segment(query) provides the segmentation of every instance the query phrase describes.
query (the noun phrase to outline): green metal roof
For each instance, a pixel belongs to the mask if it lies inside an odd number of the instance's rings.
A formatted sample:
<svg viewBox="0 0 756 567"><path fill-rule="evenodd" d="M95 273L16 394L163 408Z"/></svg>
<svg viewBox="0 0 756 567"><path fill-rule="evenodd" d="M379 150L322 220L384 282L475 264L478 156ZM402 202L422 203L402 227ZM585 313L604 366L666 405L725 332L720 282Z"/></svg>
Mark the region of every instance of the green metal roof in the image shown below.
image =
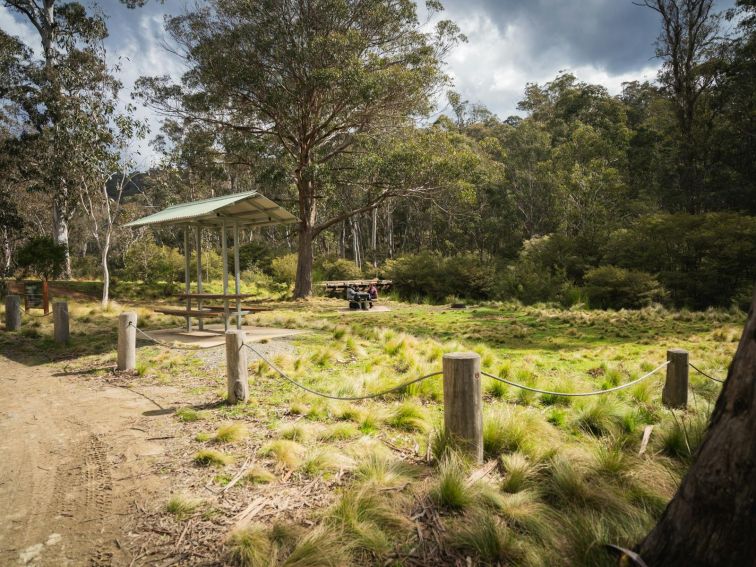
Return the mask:
<svg viewBox="0 0 756 567"><path fill-rule="evenodd" d="M223 223L248 227L268 226L280 224L296 223L299 219L272 201L255 191L241 193L231 194L193 202L173 205L161 211L131 222L125 225L132 228L149 225L199 224L205 226L219 226Z"/></svg>

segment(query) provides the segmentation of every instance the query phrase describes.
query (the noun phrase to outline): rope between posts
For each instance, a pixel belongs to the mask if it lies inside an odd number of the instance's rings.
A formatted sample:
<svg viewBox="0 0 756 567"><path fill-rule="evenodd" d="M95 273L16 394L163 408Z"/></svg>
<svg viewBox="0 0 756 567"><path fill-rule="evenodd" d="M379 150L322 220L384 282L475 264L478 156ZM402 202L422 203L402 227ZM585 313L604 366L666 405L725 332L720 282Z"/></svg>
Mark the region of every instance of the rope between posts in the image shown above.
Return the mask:
<svg viewBox="0 0 756 567"><path fill-rule="evenodd" d="M162 341L151 336L129 321L128 326L134 327L136 331L142 335L148 340L167 348L175 350L186 351L192 351L207 350L224 346L224 343L210 347L202 347L193 345L181 346L175 345Z"/></svg>
<svg viewBox="0 0 756 567"><path fill-rule="evenodd" d="M712 376L704 372L691 363L689 361L688 365L699 373L713 381L720 383L724 383L724 380L719 379Z"/></svg>
<svg viewBox="0 0 756 567"><path fill-rule="evenodd" d="M405 388L413 384L418 383L425 379L444 374L440 371L434 372L420 377L383 391L377 393L360 396L335 396L314 390L294 380L270 360L248 344L241 345L246 347L266 363L283 378L292 384L314 395L333 400L348 401L354 401L377 398Z"/></svg>
<svg viewBox="0 0 756 567"><path fill-rule="evenodd" d="M484 372L481 373L486 376L514 387L542 394L571 397L581 397L604 394L627 388L638 383L668 365L671 361L666 361L649 372L631 382L603 390L587 392L557 392L539 389L512 382L503 378Z"/></svg>

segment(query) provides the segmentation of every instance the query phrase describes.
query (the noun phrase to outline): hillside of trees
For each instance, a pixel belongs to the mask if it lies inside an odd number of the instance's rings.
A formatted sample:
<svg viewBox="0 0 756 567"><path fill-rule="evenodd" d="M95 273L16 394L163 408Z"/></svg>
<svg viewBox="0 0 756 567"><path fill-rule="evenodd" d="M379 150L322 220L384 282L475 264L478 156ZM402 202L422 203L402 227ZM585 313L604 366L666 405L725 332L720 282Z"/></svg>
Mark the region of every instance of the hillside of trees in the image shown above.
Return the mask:
<svg viewBox="0 0 756 567"><path fill-rule="evenodd" d="M295 213L302 223L244 234L244 277L290 282L297 297L310 295L313 280L376 275L394 279L401 296L441 302L453 297L587 304L596 308L635 308L654 302L697 309L748 305L756 268L756 2L739 0L733 10L716 15L711 0L646 2L659 13L660 33L657 51L662 65L656 82L627 82L619 96L566 72L543 84L524 84L518 116L501 117L455 93L444 72L443 59L462 38L454 23L442 20L433 32L425 32L410 1L390 10L377 0L326 0L327 9L304 13L281 12L281 2L266 0L245 11L242 2L225 2L167 20L167 29L185 57L188 71L178 80L144 77L138 84L136 104L146 104L167 116L151 143L162 159L149 170L136 172L128 148L146 129L117 106L118 72L105 51L106 21L75 3L49 2L50 14L23 0L6 3L34 24L44 48L41 55L0 30L0 177L0 269L4 278L20 275L16 255L31 238L49 234L69 251L68 277L164 280L179 279L181 236L174 231L130 231L123 223L175 203L254 188ZM352 8L359 17L341 20L327 15ZM218 235L207 234L207 249L219 250Z"/></svg>

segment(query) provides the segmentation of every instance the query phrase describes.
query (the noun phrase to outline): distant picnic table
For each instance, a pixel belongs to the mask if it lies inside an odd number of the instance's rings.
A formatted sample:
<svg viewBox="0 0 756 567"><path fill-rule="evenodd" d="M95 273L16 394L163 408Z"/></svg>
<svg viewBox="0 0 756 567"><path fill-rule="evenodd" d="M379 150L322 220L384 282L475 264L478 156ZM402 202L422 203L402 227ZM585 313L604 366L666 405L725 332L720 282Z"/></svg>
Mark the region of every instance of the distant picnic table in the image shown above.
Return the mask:
<svg viewBox="0 0 756 567"><path fill-rule="evenodd" d="M375 285L379 291L387 291L391 288L393 284L392 280L366 279L368 280L348 280L328 281L320 282L319 286L323 288L327 294L333 296L344 297L348 287L351 287L357 291L366 291L371 285Z"/></svg>

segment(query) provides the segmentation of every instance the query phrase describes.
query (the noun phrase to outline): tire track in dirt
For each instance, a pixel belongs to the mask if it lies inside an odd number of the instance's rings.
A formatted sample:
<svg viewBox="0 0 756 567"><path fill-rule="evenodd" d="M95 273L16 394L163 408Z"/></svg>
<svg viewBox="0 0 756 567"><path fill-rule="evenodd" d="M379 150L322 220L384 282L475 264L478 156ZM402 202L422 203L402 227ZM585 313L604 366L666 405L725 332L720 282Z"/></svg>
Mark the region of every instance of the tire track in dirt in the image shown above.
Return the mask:
<svg viewBox="0 0 756 567"><path fill-rule="evenodd" d="M130 564L132 557L127 548L129 536L126 527L135 512L134 497L147 498L168 480L149 474L150 466L161 452L155 444L146 442L146 429L159 421L140 422L140 433L129 427L137 420L144 420L143 412L152 408L150 403L123 389L92 387L56 376L46 367L27 367L0 356L0 465L0 509L9 513L0 515L0 565L75 566L110 567Z"/></svg>

